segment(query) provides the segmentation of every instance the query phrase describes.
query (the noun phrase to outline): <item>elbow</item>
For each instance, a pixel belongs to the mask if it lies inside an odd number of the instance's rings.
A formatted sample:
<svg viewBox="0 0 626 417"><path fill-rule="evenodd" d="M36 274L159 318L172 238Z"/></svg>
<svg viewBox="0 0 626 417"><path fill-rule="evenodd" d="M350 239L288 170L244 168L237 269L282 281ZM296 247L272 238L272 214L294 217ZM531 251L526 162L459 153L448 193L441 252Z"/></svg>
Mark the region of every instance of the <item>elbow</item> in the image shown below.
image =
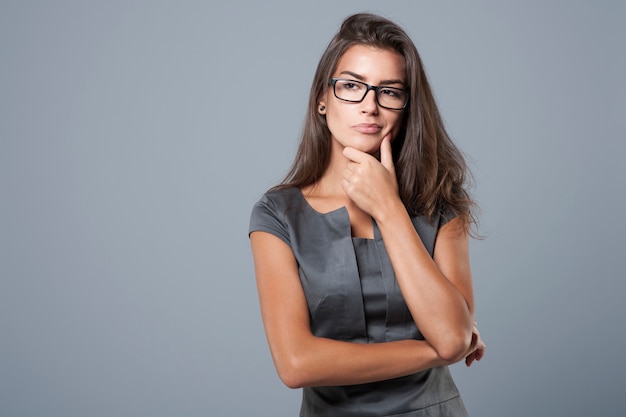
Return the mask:
<svg viewBox="0 0 626 417"><path fill-rule="evenodd" d="M303 382L302 378L298 373L291 370L288 371L284 370L278 372L279 377L285 386L291 389L303 388L305 385Z"/></svg>
<svg viewBox="0 0 626 417"><path fill-rule="evenodd" d="M284 385L291 389L295 389L302 388L306 385L301 384L297 378L292 379L288 376L280 375L280 378Z"/></svg>
<svg viewBox="0 0 626 417"><path fill-rule="evenodd" d="M289 339L280 339L276 341L280 343L270 343L270 349L272 357L278 376L285 386L292 389L302 388L307 386L316 385L319 381L319 361L316 354L316 339L309 334Z"/></svg>
<svg viewBox="0 0 626 417"><path fill-rule="evenodd" d="M307 382L308 380L306 369L303 363L304 361L296 356L283 359L279 362L276 363L277 372L280 379L288 388L295 389L302 388L309 385Z"/></svg>
<svg viewBox="0 0 626 417"><path fill-rule="evenodd" d="M450 336L436 347L437 352L440 358L449 363L455 363L465 358L467 355L471 346L472 340L472 333L461 332L461 333Z"/></svg>

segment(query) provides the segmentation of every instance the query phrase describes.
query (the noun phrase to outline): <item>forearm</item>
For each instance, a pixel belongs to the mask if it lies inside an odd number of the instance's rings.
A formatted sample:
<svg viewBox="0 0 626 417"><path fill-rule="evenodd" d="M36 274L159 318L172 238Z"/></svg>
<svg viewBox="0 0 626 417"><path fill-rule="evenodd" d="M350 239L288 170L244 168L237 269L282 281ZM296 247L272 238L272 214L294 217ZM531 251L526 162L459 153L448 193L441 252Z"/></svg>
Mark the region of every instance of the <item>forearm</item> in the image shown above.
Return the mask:
<svg viewBox="0 0 626 417"><path fill-rule="evenodd" d="M275 362L279 375L285 384L293 388L308 386L328 386L360 384L405 376L431 368L452 363L441 358L433 347L426 341L410 340L369 344L346 342L312 336L297 348L293 349L289 354L273 352Z"/></svg>
<svg viewBox="0 0 626 417"><path fill-rule="evenodd" d="M442 272L424 246L411 221L411 220L400 200L390 204L376 220L379 227L402 293L416 323L422 333L442 357L453 360L465 351L471 339L473 316L472 294L463 294Z"/></svg>

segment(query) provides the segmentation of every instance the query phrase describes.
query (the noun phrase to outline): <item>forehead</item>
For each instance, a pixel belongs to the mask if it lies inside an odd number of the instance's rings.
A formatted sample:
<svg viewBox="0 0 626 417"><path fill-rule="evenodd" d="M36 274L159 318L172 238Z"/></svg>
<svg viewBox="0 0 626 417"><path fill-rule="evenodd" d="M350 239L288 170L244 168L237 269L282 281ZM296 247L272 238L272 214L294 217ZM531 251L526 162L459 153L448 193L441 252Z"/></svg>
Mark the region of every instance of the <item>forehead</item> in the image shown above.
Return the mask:
<svg viewBox="0 0 626 417"><path fill-rule="evenodd" d="M406 80L405 65L404 58L398 52L387 49L382 49L364 45L354 45L347 49L338 61L334 76L339 76L343 72L348 72L360 75L364 80L373 83L391 79Z"/></svg>

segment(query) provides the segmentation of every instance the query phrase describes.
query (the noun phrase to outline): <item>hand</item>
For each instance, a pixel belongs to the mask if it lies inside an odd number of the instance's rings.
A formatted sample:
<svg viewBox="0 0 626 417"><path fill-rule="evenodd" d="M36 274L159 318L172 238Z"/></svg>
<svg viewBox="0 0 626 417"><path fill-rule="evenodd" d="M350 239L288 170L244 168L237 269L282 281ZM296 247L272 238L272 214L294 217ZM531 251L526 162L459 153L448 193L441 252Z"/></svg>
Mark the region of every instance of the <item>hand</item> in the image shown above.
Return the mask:
<svg viewBox="0 0 626 417"><path fill-rule="evenodd" d="M349 198L360 208L376 219L379 212L385 204L395 199L399 199L397 182L391 147L391 132L383 138L380 148L380 163L374 156L350 147L344 148L343 155L349 159L342 183L342 187Z"/></svg>
<svg viewBox="0 0 626 417"><path fill-rule="evenodd" d="M483 357L485 353L486 347L484 342L481 338L477 326L476 322L474 322L474 329L472 335L472 340L468 354L465 358L465 362L468 367L475 361L473 360L480 361Z"/></svg>

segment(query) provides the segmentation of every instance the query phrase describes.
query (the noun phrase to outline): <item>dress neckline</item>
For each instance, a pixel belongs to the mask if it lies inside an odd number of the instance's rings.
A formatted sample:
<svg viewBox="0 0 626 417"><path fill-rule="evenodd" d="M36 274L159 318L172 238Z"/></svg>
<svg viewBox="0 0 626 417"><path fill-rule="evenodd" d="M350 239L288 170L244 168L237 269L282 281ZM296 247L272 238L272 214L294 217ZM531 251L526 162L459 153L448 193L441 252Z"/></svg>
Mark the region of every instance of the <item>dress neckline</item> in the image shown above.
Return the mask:
<svg viewBox="0 0 626 417"><path fill-rule="evenodd" d="M343 215L345 212L345 217L351 229L350 219L348 211L346 206L341 206L337 208L330 211L324 213L317 210L311 206L311 205L304 195L301 189L297 187L294 187L295 192L298 194L307 209L311 212L319 216L326 217L324 216ZM353 242L356 240L360 240L374 242L377 238L377 226L375 221L372 216L373 238L365 237L351 236Z"/></svg>
<svg viewBox="0 0 626 417"><path fill-rule="evenodd" d="M324 216L331 215L338 212L344 212L348 215L347 209L345 205L332 210L327 212L321 212L315 209L309 202L304 195L301 188L297 187L294 187L295 191L299 196L302 200L307 208L318 215ZM349 215L348 218L349 220Z"/></svg>

